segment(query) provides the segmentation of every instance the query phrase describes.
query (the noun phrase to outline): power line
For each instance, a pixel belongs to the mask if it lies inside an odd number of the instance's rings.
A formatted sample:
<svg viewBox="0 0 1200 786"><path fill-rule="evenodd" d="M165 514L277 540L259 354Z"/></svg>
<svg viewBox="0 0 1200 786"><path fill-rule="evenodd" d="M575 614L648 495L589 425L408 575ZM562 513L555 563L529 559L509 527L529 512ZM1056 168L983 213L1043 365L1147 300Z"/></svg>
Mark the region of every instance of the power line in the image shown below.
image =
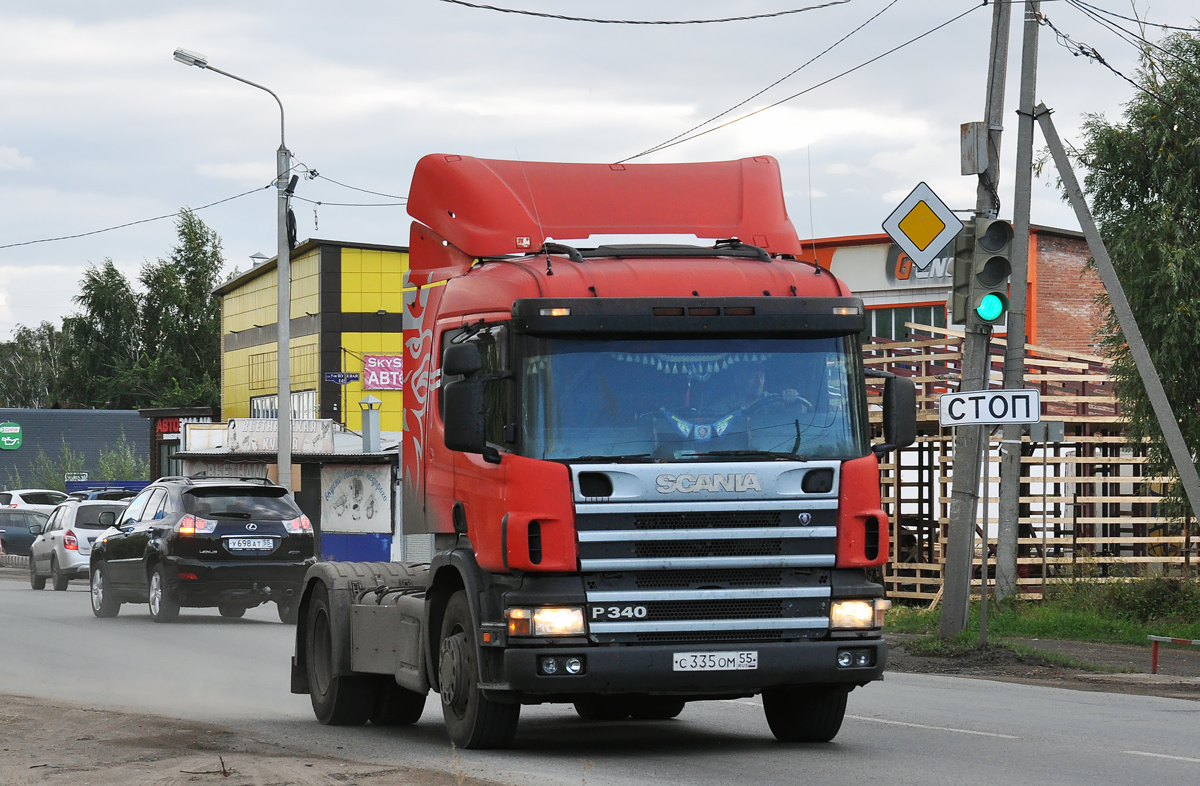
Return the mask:
<svg viewBox="0 0 1200 786"><path fill-rule="evenodd" d="M4 249L85 237L108 232L136 225L177 217L179 214L177 210L173 213L134 221L101 229L75 234L0 245L0 249ZM194 212L202 210L252 194L265 189L275 187L275 183L273 182L266 186L244 192L192 209Z"/></svg>
<svg viewBox="0 0 1200 786"><path fill-rule="evenodd" d="M1168 30L1191 32L1200 32L1200 28L1194 27L1185 27L1159 23L1154 23L1132 17L1126 16L1100 8L1089 3L1079 0L1076 2L1071 2L1072 5L1082 5L1087 7L1100 14L1161 29Z"/></svg>
<svg viewBox="0 0 1200 786"><path fill-rule="evenodd" d="M1194 123L1200 124L1191 114L1173 105L1155 93L1149 90L1113 66L1091 45L1077 41L1054 25L1047 16L1041 15L1040 23L1050 28L1055 34L1058 43L1074 55L1084 57L1103 66L1139 91L1165 107Z"/></svg>
<svg viewBox="0 0 1200 786"><path fill-rule="evenodd" d="M1164 47L1146 38L1139 34L1129 30L1091 10L1091 6L1078 0L1067 0L1067 3L1096 23L1117 36L1144 55L1147 49L1153 49L1170 58L1180 63L1185 68L1175 67L1175 71L1186 78L1190 77L1190 69L1194 67L1193 63Z"/></svg>
<svg viewBox="0 0 1200 786"><path fill-rule="evenodd" d="M818 5L761 14L721 18L677 20L641 20L609 19L580 17L495 6L486 4L468 2L464 0L440 0L444 2L474 9L493 11L503 13L567 21L615 25L686 25L722 23L774 18L806 12L849 3L852 0L832 0Z"/></svg>
<svg viewBox="0 0 1200 786"><path fill-rule="evenodd" d="M650 154L675 141L707 125L741 107L793 76L861 30L893 6L900 0L892 0L886 6L855 28L822 51L789 73L773 82L742 101L732 106L720 113L658 144L624 160L629 161Z"/></svg>
<svg viewBox="0 0 1200 786"><path fill-rule="evenodd" d="M929 30L894 47L868 60L792 95L714 127L684 137L668 144L663 144L653 150L657 152L695 139L749 118L806 94L859 70L934 33L959 20L971 13L986 6L986 2L974 6ZM639 154L614 163L623 163L645 154Z"/></svg>
<svg viewBox="0 0 1200 786"><path fill-rule="evenodd" d="M380 203L347 203L322 201L309 199L293 194L291 198L300 201L320 206L368 207L406 206L406 202Z"/></svg>
<svg viewBox="0 0 1200 786"><path fill-rule="evenodd" d="M369 194L394 199L404 200L407 201L407 197L355 187L338 181L321 174L316 169L309 169L310 178L319 178L335 184L344 188ZM334 203L325 203L329 205Z"/></svg>

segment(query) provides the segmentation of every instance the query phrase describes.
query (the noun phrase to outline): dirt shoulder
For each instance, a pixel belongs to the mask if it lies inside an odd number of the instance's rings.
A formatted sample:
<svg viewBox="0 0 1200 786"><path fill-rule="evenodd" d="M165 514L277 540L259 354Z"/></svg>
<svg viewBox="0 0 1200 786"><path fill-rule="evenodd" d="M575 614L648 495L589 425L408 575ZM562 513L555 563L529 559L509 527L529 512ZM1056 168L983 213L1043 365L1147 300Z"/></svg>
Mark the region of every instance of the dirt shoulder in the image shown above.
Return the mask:
<svg viewBox="0 0 1200 786"><path fill-rule="evenodd" d="M492 786L493 782L468 777L451 766L441 770L402 766L383 766L297 752L210 724L105 710L95 710L28 698L0 695L0 783L18 785L48 783L85 783L91 786L126 786L130 784L222 784L226 786L272 785L327 786L352 784L388 786Z"/></svg>
<svg viewBox="0 0 1200 786"><path fill-rule="evenodd" d="M1072 689L1161 696L1200 701L1200 647L1161 646L1158 674L1150 674L1151 651L1149 647L1059 640L1019 639L1007 640L1014 648L995 646L950 656L930 656L915 654L907 648L923 637L905 634L887 634L890 646L887 671L964 676Z"/></svg>

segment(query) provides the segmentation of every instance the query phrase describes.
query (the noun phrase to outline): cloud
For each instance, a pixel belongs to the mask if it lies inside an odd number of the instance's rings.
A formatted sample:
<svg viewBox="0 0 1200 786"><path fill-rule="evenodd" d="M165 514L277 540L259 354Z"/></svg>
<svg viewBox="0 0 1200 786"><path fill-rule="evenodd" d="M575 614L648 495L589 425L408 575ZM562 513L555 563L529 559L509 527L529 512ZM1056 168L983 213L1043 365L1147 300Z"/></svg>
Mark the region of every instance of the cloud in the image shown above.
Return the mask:
<svg viewBox="0 0 1200 786"><path fill-rule="evenodd" d="M32 158L21 155L16 148L0 146L0 170L32 169L34 166L34 162Z"/></svg>
<svg viewBox="0 0 1200 786"><path fill-rule="evenodd" d="M275 179L275 172L269 161L240 163L197 164L195 170L197 174L215 179L228 180L250 185L266 185Z"/></svg>

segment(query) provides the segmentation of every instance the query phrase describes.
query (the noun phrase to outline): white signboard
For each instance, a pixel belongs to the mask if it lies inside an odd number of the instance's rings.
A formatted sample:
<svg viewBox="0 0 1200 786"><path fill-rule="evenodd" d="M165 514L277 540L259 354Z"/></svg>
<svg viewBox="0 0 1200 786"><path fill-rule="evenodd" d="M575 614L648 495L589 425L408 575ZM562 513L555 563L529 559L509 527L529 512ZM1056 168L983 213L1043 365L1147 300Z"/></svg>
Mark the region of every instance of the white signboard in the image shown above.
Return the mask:
<svg viewBox="0 0 1200 786"><path fill-rule="evenodd" d="M909 194L883 223L882 227L908 256L917 268L924 269L934 260L959 233L965 225L957 217L923 181Z"/></svg>
<svg viewBox="0 0 1200 786"><path fill-rule="evenodd" d="M233 418L228 421L226 447L231 452L278 452L278 423L276 419L258 418ZM334 421L330 419L309 420L305 419L291 420L292 438L292 452L297 453L334 453Z"/></svg>
<svg viewBox="0 0 1200 786"><path fill-rule="evenodd" d="M1015 389L1011 390L986 390L944 394L939 397L939 421L942 426L956 426L978 424L1016 424L1040 422L1040 395L1037 389Z"/></svg>
<svg viewBox="0 0 1200 786"><path fill-rule="evenodd" d="M353 533L393 533L391 474L391 465L326 465L321 467L321 531L326 532Z"/></svg>

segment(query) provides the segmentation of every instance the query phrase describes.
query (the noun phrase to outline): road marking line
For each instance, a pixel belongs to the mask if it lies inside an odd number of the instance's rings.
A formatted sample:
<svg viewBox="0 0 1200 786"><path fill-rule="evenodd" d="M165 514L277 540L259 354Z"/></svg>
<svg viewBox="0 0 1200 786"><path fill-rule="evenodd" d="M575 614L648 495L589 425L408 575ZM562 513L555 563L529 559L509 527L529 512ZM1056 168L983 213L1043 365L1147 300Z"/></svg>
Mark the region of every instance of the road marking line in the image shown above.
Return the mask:
<svg viewBox="0 0 1200 786"><path fill-rule="evenodd" d="M846 715L845 717L851 719L907 727L943 731L973 735L1015 740L1020 738L1016 736L1004 734L935 726L904 722L864 716Z"/></svg>
<svg viewBox="0 0 1200 786"><path fill-rule="evenodd" d="M1200 759L1171 755L1129 750L1130 751L1122 751L1127 754L1158 758L1181 761L1195 763L1200 763Z"/></svg>

